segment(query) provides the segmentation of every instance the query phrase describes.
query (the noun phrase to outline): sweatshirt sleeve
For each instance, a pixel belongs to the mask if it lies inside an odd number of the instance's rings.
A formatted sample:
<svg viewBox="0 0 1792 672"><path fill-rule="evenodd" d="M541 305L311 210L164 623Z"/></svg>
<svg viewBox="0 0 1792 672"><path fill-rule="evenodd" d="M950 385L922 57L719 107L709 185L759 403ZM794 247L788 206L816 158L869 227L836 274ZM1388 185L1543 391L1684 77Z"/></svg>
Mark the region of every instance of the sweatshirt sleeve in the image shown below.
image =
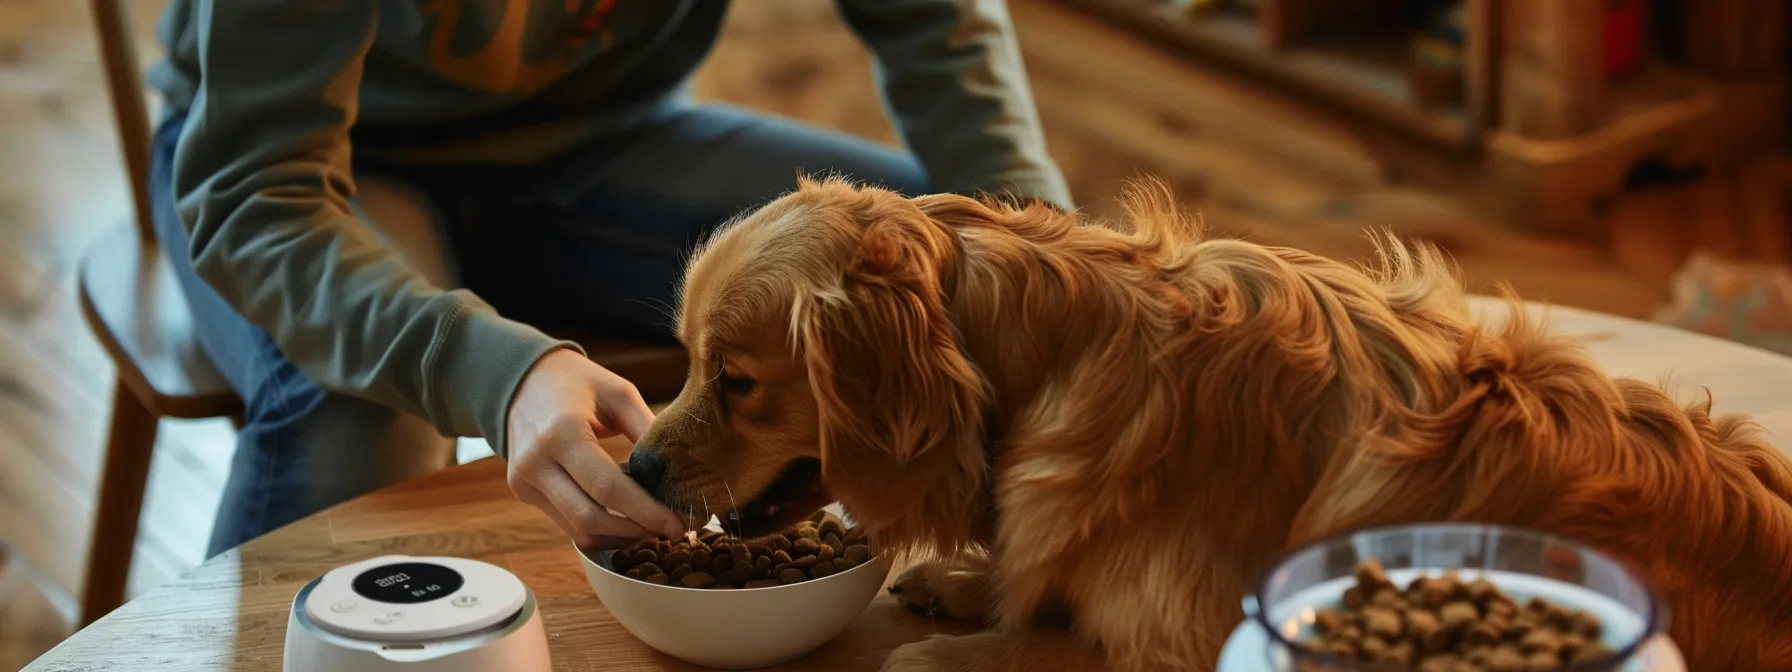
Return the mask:
<svg viewBox="0 0 1792 672"><path fill-rule="evenodd" d="M1063 176L1048 154L1009 13L1003 0L839 0L843 18L869 47L877 60L880 89L899 133L927 170L935 189L955 193L1004 192L1043 199L1065 208L1073 207Z"/></svg>
<svg viewBox="0 0 1792 672"><path fill-rule="evenodd" d="M350 212L354 188L348 132L354 123L363 61L378 25L377 3L365 0L209 0L200 6L200 82L174 162L174 189L181 220L191 234L190 254L197 273L243 316L266 330L289 360L320 386L417 414L450 436L482 436L507 455L503 433L509 400L530 366L548 350L574 346L502 317L470 292L433 287Z"/></svg>

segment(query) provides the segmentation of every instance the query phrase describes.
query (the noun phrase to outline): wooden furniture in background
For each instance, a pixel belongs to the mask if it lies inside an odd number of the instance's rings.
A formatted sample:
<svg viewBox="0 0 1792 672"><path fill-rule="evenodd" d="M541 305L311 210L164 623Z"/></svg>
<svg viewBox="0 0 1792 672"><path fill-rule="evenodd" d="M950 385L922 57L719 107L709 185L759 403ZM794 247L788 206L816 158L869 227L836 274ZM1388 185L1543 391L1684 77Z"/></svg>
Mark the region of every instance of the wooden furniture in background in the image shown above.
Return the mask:
<svg viewBox="0 0 1792 672"><path fill-rule="evenodd" d="M121 149L127 165L134 206L134 221L114 234L100 237L84 254L79 268L81 314L116 366L117 376L79 619L84 626L122 605L160 418L242 418L242 402L203 352L195 334L188 305L167 257L153 236L148 181L151 134L141 75L119 0L91 0L91 8ZM560 336L581 344L593 360L633 382L649 402L671 399L681 389L689 361L682 347L608 339L600 335L571 333Z"/></svg>
<svg viewBox="0 0 1792 672"><path fill-rule="evenodd" d="M118 136L128 169L134 204L134 221L114 234L100 237L81 259L79 275L80 300L83 317L116 366L117 376L93 529L90 538L80 624L90 623L123 603L159 418L241 417L241 402L205 355L196 338L186 300L152 230L148 174L151 133L143 89L124 14L117 0L90 0Z"/></svg>
<svg viewBox="0 0 1792 672"><path fill-rule="evenodd" d="M1783 64L1788 13L1784 0L1400 0L1253 0L1247 10L1236 0L1223 0L1218 8L1190 14L1172 0L1061 0L1159 39L1190 55L1220 61L1384 126L1479 163L1475 189L1485 189L1510 224L1541 232L1599 239L1597 212L1647 170L1722 170L1780 145L1784 137L1787 90ZM1461 95L1442 107L1415 93L1411 73L1417 48L1422 16L1453 5L1460 13ZM1670 8L1672 16L1653 16L1656 4ZM1626 58L1635 45L1638 59Z"/></svg>
<svg viewBox="0 0 1792 672"><path fill-rule="evenodd" d="M278 671L291 600L304 583L336 566L390 553L442 554L479 559L509 568L535 591L543 607L555 670L698 670L654 651L624 631L591 592L569 542L542 514L516 500L505 485L503 464L490 459L451 469L354 500L305 519L209 561L177 583L153 590L74 636L24 670L30 672L117 669L141 672ZM1792 433L1792 359L1675 329L1573 309L1532 305L1526 308L1560 333L1576 337L1611 374L1658 381L1670 371L1686 396L1708 386L1719 412L1749 412L1773 435ZM883 594L838 638L812 654L775 669L873 669L893 647L953 628L912 615ZM1477 298L1475 308L1495 323L1504 317L1504 304ZM605 446L617 455L628 447Z"/></svg>

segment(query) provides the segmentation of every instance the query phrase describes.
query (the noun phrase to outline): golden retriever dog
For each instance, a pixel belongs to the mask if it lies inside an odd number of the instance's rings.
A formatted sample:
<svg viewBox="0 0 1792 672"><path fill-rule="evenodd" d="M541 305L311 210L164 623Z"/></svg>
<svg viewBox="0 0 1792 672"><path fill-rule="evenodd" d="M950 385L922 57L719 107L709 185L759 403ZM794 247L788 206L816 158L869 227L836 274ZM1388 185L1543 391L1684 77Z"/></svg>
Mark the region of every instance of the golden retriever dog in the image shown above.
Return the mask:
<svg viewBox="0 0 1792 672"><path fill-rule="evenodd" d="M1093 222L1043 206L1022 207L952 195L911 197L839 181L810 182L712 236L691 263L683 288L676 330L694 359L684 391L657 419L630 459L631 475L675 510L714 511L751 534L777 530L835 499L887 547L930 557L899 576L892 592L916 611L984 621L975 635L931 637L893 651L885 670L1209 670L1242 615L1241 600L1261 573L1290 548L1344 531L1404 522L1467 521L1525 526L1588 542L1636 565L1672 605L1671 631L1693 670L1792 670L1792 464L1745 418L1712 416L1709 402L1681 406L1653 384L1608 377L1580 346L1547 332L1517 309L1500 327L1484 326L1468 311L1459 279L1436 251L1386 244L1380 265L1365 269L1295 250L1209 237L1158 188L1134 189L1122 222Z"/></svg>

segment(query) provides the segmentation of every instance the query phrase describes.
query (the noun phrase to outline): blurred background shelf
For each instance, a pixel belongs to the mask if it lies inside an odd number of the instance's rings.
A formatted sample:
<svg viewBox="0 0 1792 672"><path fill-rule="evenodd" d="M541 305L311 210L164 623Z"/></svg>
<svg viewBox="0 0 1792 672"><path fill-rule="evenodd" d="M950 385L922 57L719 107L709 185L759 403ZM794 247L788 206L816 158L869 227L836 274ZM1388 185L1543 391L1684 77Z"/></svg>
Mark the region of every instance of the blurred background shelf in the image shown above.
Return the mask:
<svg viewBox="0 0 1792 672"><path fill-rule="evenodd" d="M1788 15L1785 0L1057 0L1095 20L1120 27L1191 58L1220 65L1315 102L1331 105L1341 115L1397 131L1438 151L1483 157L1477 178L1507 222L1521 229L1596 239L1606 235L1596 225L1600 211L1616 194L1663 175L1693 175L1738 164L1783 143L1786 105L1784 45Z"/></svg>

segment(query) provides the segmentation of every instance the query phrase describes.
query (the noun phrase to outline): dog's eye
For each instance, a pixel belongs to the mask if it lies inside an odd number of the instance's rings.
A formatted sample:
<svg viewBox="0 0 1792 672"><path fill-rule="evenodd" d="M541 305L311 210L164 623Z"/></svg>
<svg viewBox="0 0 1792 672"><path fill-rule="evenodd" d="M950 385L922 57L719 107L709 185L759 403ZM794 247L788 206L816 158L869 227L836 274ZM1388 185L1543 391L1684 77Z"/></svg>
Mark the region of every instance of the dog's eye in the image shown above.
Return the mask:
<svg viewBox="0 0 1792 672"><path fill-rule="evenodd" d="M752 392L756 386L756 381L749 377L732 374L727 370L725 364L718 363L718 372L717 379L725 393L737 395L742 395Z"/></svg>
<svg viewBox="0 0 1792 672"><path fill-rule="evenodd" d="M724 391L730 394L743 395L749 393L755 389L757 382L750 378L735 376L725 374L720 377L719 381Z"/></svg>

